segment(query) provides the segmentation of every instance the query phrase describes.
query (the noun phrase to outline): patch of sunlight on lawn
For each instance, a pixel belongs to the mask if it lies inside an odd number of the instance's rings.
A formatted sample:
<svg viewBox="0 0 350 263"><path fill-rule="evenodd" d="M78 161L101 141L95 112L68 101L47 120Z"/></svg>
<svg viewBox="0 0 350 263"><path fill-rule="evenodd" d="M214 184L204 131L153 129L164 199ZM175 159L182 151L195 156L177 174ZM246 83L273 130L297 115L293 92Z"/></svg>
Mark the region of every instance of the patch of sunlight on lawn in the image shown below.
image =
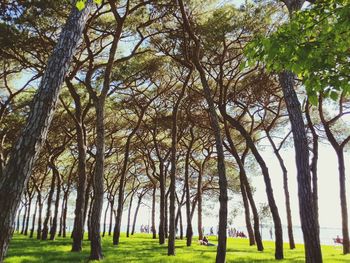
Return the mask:
<svg viewBox="0 0 350 263"><path fill-rule="evenodd" d="M216 247L207 247L199 245L195 237L191 247L186 247L186 240L176 240L176 256L167 256L167 245L159 245L157 239L152 239L151 235L143 234L138 234L127 239L123 233L118 246L113 246L111 237L102 238L104 258L101 262L105 263L128 262L162 263L183 262L215 262L216 252ZM72 239L68 238L58 238L54 241L41 241L34 239L30 239L26 236L16 234L11 242L8 255L3 263L57 263L61 262L78 263L86 263L88 260L90 245L88 241L84 240L83 252L79 253L74 252L70 252ZM264 252L258 252L254 246L250 247L247 239L229 238L227 248L227 263L234 262L248 263L255 262L259 263L268 262L277 262L274 258L274 243L270 241L264 241ZM322 251L325 263L343 263L350 262L350 255L342 255L342 251L341 247L327 246L323 246ZM298 244L296 250L290 250L288 244L285 244L284 249L285 259L283 263L305 262L304 255L303 245ZM209 237L210 241L217 244L216 237Z"/></svg>

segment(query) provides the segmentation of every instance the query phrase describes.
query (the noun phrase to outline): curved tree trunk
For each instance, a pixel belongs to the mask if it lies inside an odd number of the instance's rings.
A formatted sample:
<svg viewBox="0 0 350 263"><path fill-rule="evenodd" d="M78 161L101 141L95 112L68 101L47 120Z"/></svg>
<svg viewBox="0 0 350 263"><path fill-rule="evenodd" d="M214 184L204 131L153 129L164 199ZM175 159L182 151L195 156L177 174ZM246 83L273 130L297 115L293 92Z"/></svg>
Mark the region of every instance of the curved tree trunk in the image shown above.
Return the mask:
<svg viewBox="0 0 350 263"><path fill-rule="evenodd" d="M63 29L55 48L48 62L44 75L41 80L37 93L32 104L32 109L27 120L27 123L23 131L11 153L0 182L0 263L3 259L7 251L9 241L13 233L14 220L19 203L35 162L45 141L47 134L53 115L61 85L67 71L72 57L80 39L89 11L91 5L89 1L84 9L79 12L74 6Z"/></svg>
<svg viewBox="0 0 350 263"><path fill-rule="evenodd" d="M245 138L247 146L249 147L253 154L261 169L263 175L268 201L274 224L275 232L275 259L283 259L283 237L281 220L279 214L277 206L275 200L269 172L265 162L260 154L257 149L250 135L240 123L236 120L227 114L224 108L220 108L220 111L226 120L230 123L233 128L237 129L244 138Z"/></svg>

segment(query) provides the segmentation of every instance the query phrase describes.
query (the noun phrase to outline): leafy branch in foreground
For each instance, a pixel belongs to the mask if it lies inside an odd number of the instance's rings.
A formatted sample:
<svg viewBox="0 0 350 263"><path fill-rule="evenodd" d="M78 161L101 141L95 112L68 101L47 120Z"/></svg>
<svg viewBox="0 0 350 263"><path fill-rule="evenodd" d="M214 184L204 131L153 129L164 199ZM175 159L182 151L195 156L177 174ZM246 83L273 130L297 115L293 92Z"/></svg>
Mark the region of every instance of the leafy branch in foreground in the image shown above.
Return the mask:
<svg viewBox="0 0 350 263"><path fill-rule="evenodd" d="M350 0L332 0L330 1L320 1L310 7L295 14L292 18L290 22L283 25L275 32L269 36L260 36L247 46L246 51L250 64L260 61L264 63L269 71L281 72L285 70L291 71L301 79L306 89L309 99L312 104L317 104L317 94L321 92L326 96L336 100L341 91L348 93L350 92L350 77L349 73L350 51Z"/></svg>

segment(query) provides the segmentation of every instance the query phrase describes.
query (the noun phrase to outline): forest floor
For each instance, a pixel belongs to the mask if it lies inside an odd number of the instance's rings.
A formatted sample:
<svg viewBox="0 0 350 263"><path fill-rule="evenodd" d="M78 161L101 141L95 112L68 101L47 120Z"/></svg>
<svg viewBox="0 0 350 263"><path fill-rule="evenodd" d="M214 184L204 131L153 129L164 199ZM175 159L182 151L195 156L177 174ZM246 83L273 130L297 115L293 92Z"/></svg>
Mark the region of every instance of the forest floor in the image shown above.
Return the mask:
<svg viewBox="0 0 350 263"><path fill-rule="evenodd" d="M103 238L104 263L133 262L204 262L208 263L215 262L216 247L200 246L195 238L192 247L186 247L186 240L176 240L176 256L172 257L167 256L167 245L160 246L157 239L152 239L151 235L143 234L137 234L127 239L123 233L122 235L119 246L114 248L111 237L107 237ZM34 239L30 239L26 236L16 234L11 241L7 257L3 263L33 263L40 262L44 263L65 262L73 263L78 262L88 262L89 250L89 241L84 241L83 253L76 253L70 252L71 246L71 238L58 238L54 241L41 241ZM255 247L249 247L248 239L230 238L228 239L227 262L276 262L274 259L274 243L270 241L264 241L265 252L258 252ZM350 255L342 255L342 246L322 246L322 250L324 262L334 263L341 262L350 262ZM298 245L295 250L288 249L288 244L285 244L285 260L282 262L304 262L304 254L303 245ZM217 244L216 237L209 237L209 241Z"/></svg>

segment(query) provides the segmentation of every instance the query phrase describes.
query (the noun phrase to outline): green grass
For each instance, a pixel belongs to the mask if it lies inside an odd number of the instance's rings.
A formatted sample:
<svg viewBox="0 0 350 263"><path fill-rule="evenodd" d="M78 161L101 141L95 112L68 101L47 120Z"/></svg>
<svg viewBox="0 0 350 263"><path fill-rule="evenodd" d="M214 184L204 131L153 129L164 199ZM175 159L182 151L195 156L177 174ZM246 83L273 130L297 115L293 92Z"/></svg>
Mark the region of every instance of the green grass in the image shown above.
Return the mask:
<svg viewBox="0 0 350 263"><path fill-rule="evenodd" d="M103 238L104 263L131 262L215 262L216 247L199 246L195 240L192 247L186 247L186 240L176 240L176 256L167 257L167 249L166 245L160 246L157 240L153 240L150 235L142 234L138 234L129 238L122 235L119 246L115 248L112 244L112 239L108 237ZM86 262L89 255L89 242L84 240L84 248L82 253L76 253L70 252L71 242L71 238L58 238L54 241L40 241L19 235L15 235L11 242L7 257L4 262L6 263L53 262ZM264 242L265 252L258 252L255 247L249 247L247 239L228 238L227 262L276 262L274 259L274 242ZM342 247L324 246L322 248L324 262L334 263L339 262L350 262L350 255L342 256ZM281 262L304 262L304 253L302 245L297 245L296 250L289 250L287 243L285 246L285 259ZM217 244L215 237L211 237L210 241Z"/></svg>

